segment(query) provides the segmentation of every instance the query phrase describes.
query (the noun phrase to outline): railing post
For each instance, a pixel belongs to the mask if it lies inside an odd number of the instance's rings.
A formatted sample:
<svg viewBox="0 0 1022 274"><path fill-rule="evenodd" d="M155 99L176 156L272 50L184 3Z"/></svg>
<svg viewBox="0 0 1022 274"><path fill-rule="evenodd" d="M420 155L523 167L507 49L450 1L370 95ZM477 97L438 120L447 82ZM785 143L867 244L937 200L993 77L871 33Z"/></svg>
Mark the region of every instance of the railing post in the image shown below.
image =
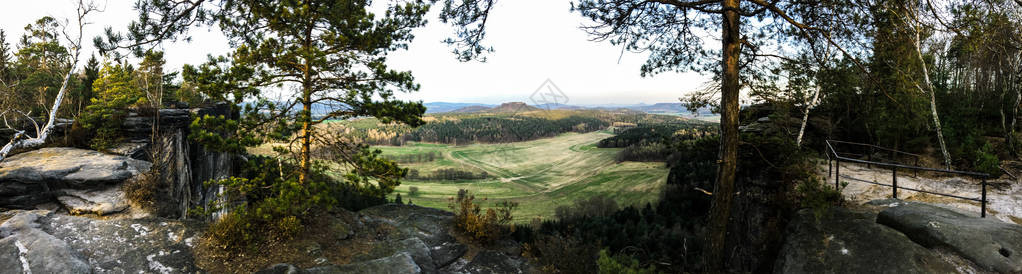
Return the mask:
<svg viewBox="0 0 1022 274"><path fill-rule="evenodd" d="M875 152L875 148L872 146L870 146L870 151L868 155L867 156L867 160L868 160L867 164L867 168L871 168L872 158L872 156Z"/></svg>
<svg viewBox="0 0 1022 274"><path fill-rule="evenodd" d="M917 156L916 155L914 165L915 167L919 167L918 161L919 163L919 157ZM913 174L913 178L916 178L918 175L918 169L914 169Z"/></svg>
<svg viewBox="0 0 1022 274"><path fill-rule="evenodd" d="M893 167L892 170L893 175L892 180L893 192L892 197L895 199L897 199L897 174L897 167Z"/></svg>
<svg viewBox="0 0 1022 274"><path fill-rule="evenodd" d="M836 190L840 189L839 185L840 171L840 159L836 159L835 162L835 190Z"/></svg>
<svg viewBox="0 0 1022 274"><path fill-rule="evenodd" d="M985 218L986 215L985 210L986 212L987 197L986 199L987 194L986 187L986 178L985 176L982 180L981 185L982 189L981 204L981 218Z"/></svg>

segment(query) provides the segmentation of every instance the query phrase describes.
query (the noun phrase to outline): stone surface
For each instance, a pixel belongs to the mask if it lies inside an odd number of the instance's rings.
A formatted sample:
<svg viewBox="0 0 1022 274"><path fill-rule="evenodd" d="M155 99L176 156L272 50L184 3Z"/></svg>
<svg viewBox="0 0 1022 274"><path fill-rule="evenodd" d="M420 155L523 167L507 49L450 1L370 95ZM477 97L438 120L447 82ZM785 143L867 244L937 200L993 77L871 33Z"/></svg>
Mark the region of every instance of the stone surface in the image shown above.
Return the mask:
<svg viewBox="0 0 1022 274"><path fill-rule="evenodd" d="M932 205L913 202L893 203L878 215L877 222L902 232L916 242L927 247L940 247L947 248L986 269L1003 273L1022 273L1022 226L1006 223L990 218L981 218Z"/></svg>
<svg viewBox="0 0 1022 274"><path fill-rule="evenodd" d="M410 205L387 204L362 210L350 225L358 236L353 237L354 240L366 240L361 237L370 236L371 248L364 253L353 256L348 264L339 266L333 265L302 269L286 264L278 264L265 269L258 273L534 273L538 272L520 254L520 247L514 241L502 241L483 248L475 255L468 255L469 245L458 241L451 233L453 214L445 211ZM352 235L337 235L341 239ZM349 229L339 229L343 233ZM374 233L368 236L362 233Z"/></svg>
<svg viewBox="0 0 1022 274"><path fill-rule="evenodd" d="M101 183L119 182L132 177L149 169L150 164L144 161L137 160L122 156L112 155L92 150L63 147L52 147L35 150L14 155L0 163L0 182L13 181L27 183L62 183L73 186L87 185Z"/></svg>
<svg viewBox="0 0 1022 274"><path fill-rule="evenodd" d="M515 258L504 254L504 253L492 250L487 250L481 252L475 256L472 261L467 264L460 272L469 273L490 273L494 274L509 273L525 273L529 268L525 261L519 258Z"/></svg>
<svg viewBox="0 0 1022 274"><path fill-rule="evenodd" d="M72 189L64 191L63 195L57 197L58 201L73 214L89 214L106 215L121 212L130 207L124 193L118 185L114 185L103 189L82 190Z"/></svg>
<svg viewBox="0 0 1022 274"><path fill-rule="evenodd" d="M7 273L90 273L90 268L86 261L65 242L41 230L37 221L42 217L36 213L26 212L13 217L0 226L0 233L3 237L0 241L0 269Z"/></svg>
<svg viewBox="0 0 1022 274"><path fill-rule="evenodd" d="M133 177L148 170L152 164L147 162L126 157L106 154L96 151L73 148L54 147L36 150L14 155L0 163L0 206L4 207L30 209L36 205L53 201L54 197L64 195L65 190L76 190L104 188Z"/></svg>
<svg viewBox="0 0 1022 274"><path fill-rule="evenodd" d="M395 227L398 231L390 236L397 240L406 239L410 237L418 238L429 247L430 255L433 260L433 264L437 269L445 267L464 255L468 249L466 245L458 242L450 233L453 217L452 213L436 209L414 206L390 204L369 208L358 212L363 216L364 222L383 224Z"/></svg>
<svg viewBox="0 0 1022 274"><path fill-rule="evenodd" d="M201 270L195 265L191 249L194 244L198 242L198 224L158 219L134 219L102 220L73 216L51 214L35 211L18 213L0 226L0 236L6 236L0 242L0 250L7 250L4 245L22 243L26 246L29 265L34 273L194 273ZM20 264L15 264L4 254L0 254L0 269L19 269ZM58 268L32 264L37 261L60 263ZM58 269L70 269L74 271L50 270Z"/></svg>
<svg viewBox="0 0 1022 274"><path fill-rule="evenodd" d="M339 273L362 274L395 273L407 273L411 274L418 273L423 273L422 269L417 265L412 255L407 252L400 252L391 256L373 260L357 263L349 264L341 266L329 266L309 269L307 273Z"/></svg>
<svg viewBox="0 0 1022 274"><path fill-rule="evenodd" d="M874 222L875 215L867 213L856 213L843 208L831 208L818 219L810 210L799 211L788 227L787 237L774 266L774 273L954 273L959 272L956 267L928 249L915 243L900 232Z"/></svg>

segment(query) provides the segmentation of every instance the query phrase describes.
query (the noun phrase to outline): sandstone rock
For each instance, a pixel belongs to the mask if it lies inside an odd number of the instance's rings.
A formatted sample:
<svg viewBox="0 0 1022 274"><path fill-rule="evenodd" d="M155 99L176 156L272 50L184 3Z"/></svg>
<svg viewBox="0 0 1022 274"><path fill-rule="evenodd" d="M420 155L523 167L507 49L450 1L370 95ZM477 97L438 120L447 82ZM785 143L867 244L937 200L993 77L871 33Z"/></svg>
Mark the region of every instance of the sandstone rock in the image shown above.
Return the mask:
<svg viewBox="0 0 1022 274"><path fill-rule="evenodd" d="M407 273L412 274L419 273L423 273L421 268L415 262L411 254L407 252L401 252L391 256L364 262L349 264L341 266L329 266L306 269L306 273L313 274L327 274L340 273L358 274Z"/></svg>
<svg viewBox="0 0 1022 274"><path fill-rule="evenodd" d="M9 244L24 243L28 250L28 260L34 273L87 273L91 272L108 273L193 273L201 270L195 266L191 248L198 240L197 228L198 224L156 219L144 219L98 220L81 217L49 214L41 215L34 212L21 212L0 225L0 234L11 235L0 240L0 250L6 250L5 243ZM40 265L37 272L33 259L42 262L58 262L66 266L61 266L75 271L49 271L52 267ZM8 258L0 258L0 269L20 269ZM38 243L37 247L30 246L29 243Z"/></svg>
<svg viewBox="0 0 1022 274"><path fill-rule="evenodd" d="M416 265L418 265L423 273L435 273L437 267L431 253L431 249L419 238L413 237L403 240L382 242L376 246L366 254L354 257L353 261L366 261L391 256L398 253L408 253L413 259Z"/></svg>
<svg viewBox="0 0 1022 274"><path fill-rule="evenodd" d="M442 268L452 263L466 253L469 247L458 242L450 233L453 217L452 213L436 209L407 205L387 204L366 209L358 212L372 222L380 222L394 226L398 232L391 236L395 240L406 239L412 237L418 238L428 246L436 268Z"/></svg>
<svg viewBox="0 0 1022 274"><path fill-rule="evenodd" d="M509 273L526 273L526 271L529 267L524 259L508 256L501 252L492 250L487 250L481 252L474 257L472 261L467 264L460 272L471 273L492 273L496 274Z"/></svg>
<svg viewBox="0 0 1022 274"><path fill-rule="evenodd" d="M124 192L116 185L104 189L80 190L73 189L64 191L63 195L57 197L61 204L73 214L90 214L107 215L113 213L122 212L130 206Z"/></svg>
<svg viewBox="0 0 1022 274"><path fill-rule="evenodd" d="M14 155L0 163L0 182L13 181L28 183L62 183L73 186L92 185L99 183L119 182L132 177L149 169L150 163L121 156L105 154L97 151L63 147L50 147Z"/></svg>
<svg viewBox="0 0 1022 274"><path fill-rule="evenodd" d="M34 213L23 213L13 217L0 226L0 233L5 237L0 240L0 269L7 273L90 273L90 267L83 258L63 241L40 230L37 220L41 217Z"/></svg>
<svg viewBox="0 0 1022 274"><path fill-rule="evenodd" d="M65 190L72 189L93 189L124 181L150 169L150 163L121 156L111 155L95 151L73 148L44 148L15 155L0 163L0 206L18 208L32 208L37 204L49 202Z"/></svg>
<svg viewBox="0 0 1022 274"><path fill-rule="evenodd" d="M843 208L833 208L818 219L810 210L801 210L788 227L787 237L774 265L774 273L956 273L956 268L933 252L915 243L904 235L893 229L876 223L872 214L851 212Z"/></svg>
<svg viewBox="0 0 1022 274"><path fill-rule="evenodd" d="M912 202L903 202L897 204L893 204L878 215L877 222L900 231L916 242L927 247L942 247L947 248L986 269L1003 273L1022 273L1022 226L1002 222L992 218L982 218L927 204Z"/></svg>

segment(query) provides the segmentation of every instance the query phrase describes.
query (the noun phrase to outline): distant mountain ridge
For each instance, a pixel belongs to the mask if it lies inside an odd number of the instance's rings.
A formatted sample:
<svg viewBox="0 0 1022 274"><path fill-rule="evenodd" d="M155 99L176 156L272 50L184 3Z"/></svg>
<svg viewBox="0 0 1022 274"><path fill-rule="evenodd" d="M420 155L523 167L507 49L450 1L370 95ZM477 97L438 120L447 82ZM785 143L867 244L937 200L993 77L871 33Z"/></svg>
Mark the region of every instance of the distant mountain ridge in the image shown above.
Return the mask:
<svg viewBox="0 0 1022 274"><path fill-rule="evenodd" d="M443 113L447 112L456 113L494 113L524 111L564 109L573 110L606 110L611 111L630 110L648 113L688 113L690 112L683 103L662 103L627 105L600 105L582 106L553 103L530 105L523 102L508 102L497 105L475 103L429 102L424 104L427 108L426 113ZM708 108L702 108L697 111L700 115L713 115Z"/></svg>
<svg viewBox="0 0 1022 274"><path fill-rule="evenodd" d="M427 108L426 113L435 113L452 112L456 112L460 109L470 107L475 107L490 108L496 106L491 104L471 103L440 102L430 102L422 104Z"/></svg>

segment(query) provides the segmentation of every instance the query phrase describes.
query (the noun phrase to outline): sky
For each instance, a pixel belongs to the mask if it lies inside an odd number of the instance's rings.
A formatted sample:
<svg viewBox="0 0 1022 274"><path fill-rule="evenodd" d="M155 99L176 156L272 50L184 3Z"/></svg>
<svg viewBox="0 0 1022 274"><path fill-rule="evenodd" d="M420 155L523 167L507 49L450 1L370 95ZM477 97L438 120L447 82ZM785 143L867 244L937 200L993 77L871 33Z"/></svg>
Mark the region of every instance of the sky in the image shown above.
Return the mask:
<svg viewBox="0 0 1022 274"><path fill-rule="evenodd" d="M487 62L459 62L442 41L453 33L453 28L437 20L437 6L429 16L429 24L414 31L416 37L407 50L391 53L388 64L392 69L411 70L421 88L418 92L398 95L402 99L429 102L464 102L493 104L512 101L534 103L530 97L542 87L545 91L549 86L547 79L562 91L569 105L618 105L679 102L678 98L698 88L710 78L694 73L665 73L649 77L641 77L639 71L648 54L627 52L607 42L595 42L579 27L588 22L577 13L570 11L571 0L506 0L497 2L487 22L487 43L496 51L487 55ZM74 18L75 6L73 0L37 0L29 1L2 0L5 8L0 9L0 27L7 32L8 40L14 45L23 32L23 27L43 16L52 16L59 19ZM167 69L178 70L184 64L197 64L205 61L207 54L221 55L230 50L226 40L218 31L202 27L191 30L192 42L181 41L162 45L167 61ZM132 8L134 0L98 0L98 4L104 10L86 19L92 24L86 26L83 59L96 51L90 41L108 26L122 32L138 14ZM390 2L383 0L376 4Z"/></svg>

